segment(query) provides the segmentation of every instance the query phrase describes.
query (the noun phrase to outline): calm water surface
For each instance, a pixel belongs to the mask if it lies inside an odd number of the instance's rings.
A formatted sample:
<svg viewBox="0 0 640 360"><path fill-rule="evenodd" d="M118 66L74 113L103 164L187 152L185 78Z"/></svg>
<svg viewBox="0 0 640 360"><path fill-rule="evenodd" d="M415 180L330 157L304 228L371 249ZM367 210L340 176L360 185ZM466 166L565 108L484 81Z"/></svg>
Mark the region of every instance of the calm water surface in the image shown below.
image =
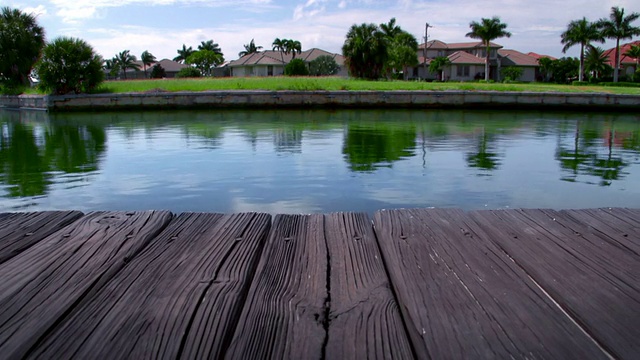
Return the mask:
<svg viewBox="0 0 640 360"><path fill-rule="evenodd" d="M168 209L174 211L301 213L340 211L375 211L382 208L419 207L459 207L464 209L503 208L576 208L613 206L640 207L640 115L459 111L320 111L206 111L58 114L0 111L0 211L29 211L55 209L102 210Z"/></svg>

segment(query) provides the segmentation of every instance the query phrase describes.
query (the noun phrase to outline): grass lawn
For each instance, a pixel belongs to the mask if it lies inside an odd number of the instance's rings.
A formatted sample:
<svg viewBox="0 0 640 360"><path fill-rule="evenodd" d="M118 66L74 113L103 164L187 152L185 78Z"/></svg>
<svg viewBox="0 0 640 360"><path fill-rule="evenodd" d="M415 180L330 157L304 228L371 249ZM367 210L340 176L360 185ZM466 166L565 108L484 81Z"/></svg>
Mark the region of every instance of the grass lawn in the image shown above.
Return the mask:
<svg viewBox="0 0 640 360"><path fill-rule="evenodd" d="M547 92L600 93L640 95L640 88L627 87L593 86L578 86L543 83L510 84L496 83L454 82L439 83L435 82L397 81L370 81L329 77L256 77L252 78L218 78L184 79L135 80L123 81L107 81L95 92L100 93L146 92L160 89L171 92L182 91L233 90L289 90L306 91L329 90L349 90L353 91L364 90L431 90L435 91L450 90L485 91Z"/></svg>

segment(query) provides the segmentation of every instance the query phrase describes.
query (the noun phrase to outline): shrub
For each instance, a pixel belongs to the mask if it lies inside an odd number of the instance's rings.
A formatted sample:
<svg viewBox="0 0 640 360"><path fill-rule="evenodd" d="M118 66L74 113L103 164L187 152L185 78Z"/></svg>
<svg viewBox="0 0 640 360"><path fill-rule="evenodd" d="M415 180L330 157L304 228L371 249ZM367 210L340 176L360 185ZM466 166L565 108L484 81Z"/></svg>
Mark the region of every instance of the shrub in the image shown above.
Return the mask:
<svg viewBox="0 0 640 360"><path fill-rule="evenodd" d="M177 74L176 73L176 78L188 78L201 77L201 73L199 69L191 67L187 67L179 70Z"/></svg>
<svg viewBox="0 0 640 360"><path fill-rule="evenodd" d="M523 69L519 67L509 66L511 67L506 67L501 69L501 74L503 77L505 81L518 81L522 75L523 71Z"/></svg>
<svg viewBox="0 0 640 360"><path fill-rule="evenodd" d="M309 74L313 76L329 76L337 74L341 68L339 66L333 57L328 55L323 55L313 60L309 64Z"/></svg>
<svg viewBox="0 0 640 360"><path fill-rule="evenodd" d="M165 78L166 76L166 72L164 68L159 64L155 64L152 68L150 74L150 78Z"/></svg>
<svg viewBox="0 0 640 360"><path fill-rule="evenodd" d="M0 80L3 84L3 88L12 91L17 91L22 87L19 85L29 85L28 76L37 60L45 43L45 38L44 29L37 24L35 16L24 13L17 9L12 9L8 7L3 7L0 11L0 75Z"/></svg>
<svg viewBox="0 0 640 360"><path fill-rule="evenodd" d="M69 37L60 37L45 46L43 50L41 59L36 65L36 70L40 79L40 87L45 90L56 94L79 93L84 93L89 92L96 88L104 79L104 74L102 68L103 59L95 53L92 47L87 43L80 39Z"/></svg>
<svg viewBox="0 0 640 360"><path fill-rule="evenodd" d="M309 71L306 64L305 63L302 59L292 59L286 66L284 70L284 74L288 76L304 76L309 75Z"/></svg>

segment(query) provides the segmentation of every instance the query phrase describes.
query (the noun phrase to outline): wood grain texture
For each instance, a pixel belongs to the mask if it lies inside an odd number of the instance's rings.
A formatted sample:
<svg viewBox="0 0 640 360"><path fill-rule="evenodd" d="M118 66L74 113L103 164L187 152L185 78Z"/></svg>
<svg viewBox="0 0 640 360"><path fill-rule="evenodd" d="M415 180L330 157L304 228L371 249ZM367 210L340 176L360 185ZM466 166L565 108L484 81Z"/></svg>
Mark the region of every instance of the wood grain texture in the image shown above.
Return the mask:
<svg viewBox="0 0 640 360"><path fill-rule="evenodd" d="M16 213L4 213L0 218L0 265L21 252L35 244L44 238L81 217L82 213L78 211L48 211L44 212Z"/></svg>
<svg viewBox="0 0 640 360"><path fill-rule="evenodd" d="M226 357L236 359L265 359L269 358L298 359L318 359L322 357L322 351L326 332L324 327L325 304L329 299L326 283L328 274L327 249L324 233L324 220L322 214L316 215L277 215L267 244L264 251L247 297L245 305Z"/></svg>
<svg viewBox="0 0 640 360"><path fill-rule="evenodd" d="M509 211L480 211L470 214L491 234L493 241L503 249L579 323L591 335L609 352L615 357L632 359L640 356L640 287L640 262L635 254L622 247L613 239L598 233L593 217L582 224L576 223L576 219L584 218L589 211L585 211L582 216L575 213L561 213L550 210L513 210ZM640 234L636 233L631 236L637 240Z"/></svg>
<svg viewBox="0 0 640 360"><path fill-rule="evenodd" d="M0 266L0 353L9 358L20 358L27 354L40 339L79 305L90 298L92 293L101 288L167 224L172 216L169 212L99 212L91 213L37 243Z"/></svg>
<svg viewBox="0 0 640 360"><path fill-rule="evenodd" d="M414 358L404 326L378 247L370 218L364 213L334 213L325 215L325 235L328 246L330 263L330 297L329 328L325 353L327 359L405 359Z"/></svg>
<svg viewBox="0 0 640 360"><path fill-rule="evenodd" d="M560 358L565 359L606 358L605 354L554 304L506 254L491 242L488 234L459 209L396 210L375 212L374 226L413 346L418 358Z"/></svg>
<svg viewBox="0 0 640 360"><path fill-rule="evenodd" d="M229 215L192 213L185 213L175 218L139 256L134 259L89 301L71 315L68 320L49 335L31 355L40 358L126 358L133 359L220 358L232 335L247 291L270 227L270 215L253 213Z"/></svg>

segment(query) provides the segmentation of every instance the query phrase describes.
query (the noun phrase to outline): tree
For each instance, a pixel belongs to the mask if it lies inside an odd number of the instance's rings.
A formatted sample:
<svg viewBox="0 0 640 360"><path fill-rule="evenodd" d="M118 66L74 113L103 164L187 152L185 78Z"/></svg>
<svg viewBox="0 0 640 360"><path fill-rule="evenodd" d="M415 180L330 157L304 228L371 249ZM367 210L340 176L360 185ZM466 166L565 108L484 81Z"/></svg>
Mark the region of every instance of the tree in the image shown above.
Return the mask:
<svg viewBox="0 0 640 360"><path fill-rule="evenodd" d="M539 65L540 65L540 71L543 78L543 81L547 82L552 74L553 72L553 60L550 58L546 57L542 57L537 60Z"/></svg>
<svg viewBox="0 0 640 360"><path fill-rule="evenodd" d="M333 57L328 55L322 55L309 62L309 74L313 76L328 76L335 75L339 72L340 68L339 66Z"/></svg>
<svg viewBox="0 0 640 360"><path fill-rule="evenodd" d="M185 44L183 44L182 49L177 49L178 56L174 57L173 60L177 62L184 63L189 56L194 52L193 48L191 46L187 48Z"/></svg>
<svg viewBox="0 0 640 360"><path fill-rule="evenodd" d="M599 31L597 23L590 23L584 16L583 19L571 21L568 26L566 31L561 34L561 42L564 46L561 52L565 53L570 48L578 44L580 45L580 64L578 78L579 81L583 81L585 48L593 41L604 42L604 38L600 31Z"/></svg>
<svg viewBox="0 0 640 360"><path fill-rule="evenodd" d="M503 37L510 37L512 33L506 31L507 25L506 23L501 23L499 17L494 17L490 19L482 18L480 23L473 21L469 24L471 31L464 36L481 40L486 49L485 64L485 80L489 81L489 72L490 44L492 40Z"/></svg>
<svg viewBox="0 0 640 360"><path fill-rule="evenodd" d="M44 47L40 61L36 65L36 70L39 74L41 87L56 94L66 94L71 92L78 93L86 93L96 88L104 79L104 74L102 70L103 59L95 53L92 47L83 40L69 37L60 37Z"/></svg>
<svg viewBox="0 0 640 360"><path fill-rule="evenodd" d="M112 77L116 78L118 73L119 73L120 69L119 65L115 57L111 59L107 59L104 61L104 65L103 67L104 69L109 71L109 76Z"/></svg>
<svg viewBox="0 0 640 360"><path fill-rule="evenodd" d="M585 57L584 66L585 71L591 74L592 77L597 78L610 74L614 70L607 62L607 57L604 50L602 48L589 45L587 48Z"/></svg>
<svg viewBox="0 0 640 360"><path fill-rule="evenodd" d="M380 25L380 30L384 33L387 38L392 39L396 37L398 35L403 32L403 31L400 26L396 26L396 20L395 18L391 18L389 22L385 24L384 23Z"/></svg>
<svg viewBox="0 0 640 360"><path fill-rule="evenodd" d="M577 77L579 70L579 61L577 58L567 57L560 58L562 59L553 60L551 65L552 69L553 78L556 83L564 84L568 83L573 79Z"/></svg>
<svg viewBox="0 0 640 360"><path fill-rule="evenodd" d="M441 57L437 57L430 62L429 67L429 72L434 73L435 73L440 77L440 81L444 81L445 79L444 71L445 67L450 66L451 62L449 58L444 56L439 56Z"/></svg>
<svg viewBox="0 0 640 360"><path fill-rule="evenodd" d="M192 67L186 67L181 69L180 69L176 75L175 74L176 78L187 78L200 77L201 73L199 69Z"/></svg>
<svg viewBox="0 0 640 360"><path fill-rule="evenodd" d="M281 59L284 64L283 53L285 50L285 40L287 39L281 39L277 38L273 41L272 46L272 50L275 51L279 51L281 54Z"/></svg>
<svg viewBox="0 0 640 360"><path fill-rule="evenodd" d="M123 73L124 79L127 79L126 73L127 69L132 69L136 71L140 71L140 65L134 62L137 61L136 56L131 54L129 50L125 50L116 55L114 59L118 64L119 68L121 69Z"/></svg>
<svg viewBox="0 0 640 360"><path fill-rule="evenodd" d="M223 54L221 48L220 48L218 43L214 43L214 41L213 40L209 40L207 41L202 41L200 45L198 45L198 50L206 50L211 51L223 57Z"/></svg>
<svg viewBox="0 0 640 360"><path fill-rule="evenodd" d="M387 38L377 25L364 23L360 25L352 25L347 34L342 49L342 54L346 58L345 62L348 67L350 75L355 77L369 79L377 79L381 77L388 59Z"/></svg>
<svg viewBox="0 0 640 360"><path fill-rule="evenodd" d="M212 69L223 62L225 61L221 54L215 52L210 50L200 50L195 52L188 57L186 61L187 64L194 65L198 69L199 69L203 76L211 76Z"/></svg>
<svg viewBox="0 0 640 360"><path fill-rule="evenodd" d="M17 9L12 9L8 7L3 7L0 13L0 82L6 82L10 86L28 84L28 76L33 66L36 62L45 43L45 34L44 29L37 24L35 16L30 14L26 14Z"/></svg>
<svg viewBox="0 0 640 360"><path fill-rule="evenodd" d="M616 39L615 58L613 82L618 82L618 75L620 64L619 44L621 39L630 39L634 36L640 35L640 28L632 26L631 23L640 18L640 13L633 12L625 17L624 8L612 7L609 19L603 18L598 21L598 25L605 37L612 39Z"/></svg>
<svg viewBox="0 0 640 360"><path fill-rule="evenodd" d="M296 53L300 54L301 52L301 45L300 41L289 39L285 39L284 42L284 53L287 54L291 53L292 55L292 59L295 59Z"/></svg>
<svg viewBox="0 0 640 360"><path fill-rule="evenodd" d="M143 64L145 76L145 79L147 76L147 66L149 66L156 61L156 57L148 51L145 50L141 55L141 60Z"/></svg>
<svg viewBox="0 0 640 360"><path fill-rule="evenodd" d="M253 38L250 42L251 43L243 45L245 50L239 52L238 56L240 57L247 56L245 55L256 53L264 47L260 46L256 46Z"/></svg>
<svg viewBox="0 0 640 360"><path fill-rule="evenodd" d="M150 78L155 78L153 79L160 78L165 78L166 76L166 72L164 68L158 63L151 68Z"/></svg>
<svg viewBox="0 0 640 360"><path fill-rule="evenodd" d="M407 69L410 66L416 66L419 62L417 57L418 43L415 37L409 33L403 30L399 26L395 26L395 18L392 18L389 24L380 24L381 29L387 38L388 50L388 56L387 73L393 70L403 69L403 77L406 81L408 72Z"/></svg>
<svg viewBox="0 0 640 360"><path fill-rule="evenodd" d="M292 59L286 66L284 70L284 74L288 76L304 76L309 75L309 71L305 63L302 59Z"/></svg>
<svg viewBox="0 0 640 360"><path fill-rule="evenodd" d="M520 67L513 66L509 66L501 69L501 74L503 77L505 82L506 81L518 81L522 75L524 70Z"/></svg>
<svg viewBox="0 0 640 360"><path fill-rule="evenodd" d="M640 71L639 63L640 61L640 45L631 45L631 46L627 52L625 52L625 55L632 58L635 58L635 70L636 72Z"/></svg>

